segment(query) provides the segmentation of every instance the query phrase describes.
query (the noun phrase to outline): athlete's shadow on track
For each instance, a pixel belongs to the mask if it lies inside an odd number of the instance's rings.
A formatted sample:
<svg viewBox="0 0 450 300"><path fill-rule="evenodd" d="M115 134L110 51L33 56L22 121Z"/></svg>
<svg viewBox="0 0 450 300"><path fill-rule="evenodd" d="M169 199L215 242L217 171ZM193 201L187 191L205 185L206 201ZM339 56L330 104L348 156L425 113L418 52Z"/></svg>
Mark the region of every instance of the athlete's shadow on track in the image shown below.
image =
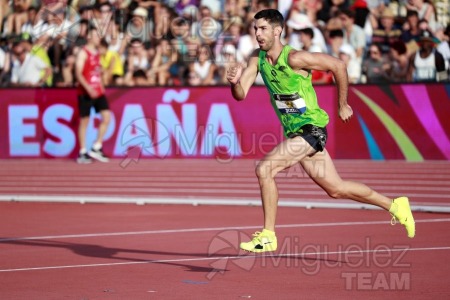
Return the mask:
<svg viewBox="0 0 450 300"><path fill-rule="evenodd" d="M0 244L8 244L24 246L30 246L60 248L67 249L78 255L82 256L140 263L152 263L176 266L186 268L185 271L194 272L202 272L207 273L216 272L221 273L229 271L223 263L216 263L219 261L223 261L227 259L235 260L244 259L255 259L259 258L253 254L231 253L213 253L215 254L203 253L169 252L162 251L142 250L108 247L92 244L75 243L37 239L26 239L22 240L5 238L0 238ZM329 258L311 257L311 255L298 255L292 256L280 254L268 254L266 258L276 261L284 260L301 261L328 262L342 264L346 264L346 261L330 259ZM121 253L168 256L173 256L177 258L148 259L133 258L120 255ZM178 261L189 260L191 257L193 261L199 258L203 261L210 261L210 267L206 267L177 262Z"/></svg>

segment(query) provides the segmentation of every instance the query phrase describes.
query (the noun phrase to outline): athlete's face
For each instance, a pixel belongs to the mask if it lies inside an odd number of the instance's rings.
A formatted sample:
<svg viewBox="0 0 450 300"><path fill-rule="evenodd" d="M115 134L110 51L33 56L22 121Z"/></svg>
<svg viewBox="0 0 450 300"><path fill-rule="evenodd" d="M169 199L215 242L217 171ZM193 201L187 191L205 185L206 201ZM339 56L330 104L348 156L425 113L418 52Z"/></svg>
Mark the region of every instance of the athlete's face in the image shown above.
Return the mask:
<svg viewBox="0 0 450 300"><path fill-rule="evenodd" d="M254 21L254 28L257 42L262 50L267 51L271 49L274 43L276 34L277 34L277 30L282 29L279 26L273 27L268 21L263 18Z"/></svg>

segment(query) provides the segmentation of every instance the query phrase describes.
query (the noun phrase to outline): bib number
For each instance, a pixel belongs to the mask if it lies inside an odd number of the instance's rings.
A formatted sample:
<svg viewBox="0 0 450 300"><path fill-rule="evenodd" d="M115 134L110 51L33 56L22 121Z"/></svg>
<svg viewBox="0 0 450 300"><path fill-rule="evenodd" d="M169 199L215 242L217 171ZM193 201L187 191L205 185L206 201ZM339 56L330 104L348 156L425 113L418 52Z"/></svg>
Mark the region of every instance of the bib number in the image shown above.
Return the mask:
<svg viewBox="0 0 450 300"><path fill-rule="evenodd" d="M274 94L275 103L279 111L283 114L303 114L306 110L306 103L304 99L297 93L290 95Z"/></svg>

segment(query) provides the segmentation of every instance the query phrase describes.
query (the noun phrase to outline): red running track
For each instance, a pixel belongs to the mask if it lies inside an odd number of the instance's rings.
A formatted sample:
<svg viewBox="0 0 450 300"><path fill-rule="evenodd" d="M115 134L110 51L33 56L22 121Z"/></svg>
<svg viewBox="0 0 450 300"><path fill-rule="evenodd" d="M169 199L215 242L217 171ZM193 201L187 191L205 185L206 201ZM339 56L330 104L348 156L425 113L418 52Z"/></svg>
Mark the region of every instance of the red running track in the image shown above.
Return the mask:
<svg viewBox="0 0 450 300"><path fill-rule="evenodd" d="M243 299L448 299L450 288L448 284L450 253L449 215L420 212L415 213L417 224L417 237L409 240L402 225L389 225L389 215L382 211L287 208L279 208L277 233L280 247L274 254L258 255L241 253L236 249L239 241L261 227L261 207L256 207L164 205L45 203L26 203L0 202L0 299Z"/></svg>
<svg viewBox="0 0 450 300"><path fill-rule="evenodd" d="M306 209L295 206L304 202L313 207L321 204L334 205L337 200L331 200L298 168L293 168L279 175L280 204L292 206L279 208L277 233L280 247L274 254L250 255L238 252L237 244L262 226L262 208L241 205L259 202L259 190L253 170L256 162L251 160L237 160L227 163L210 160L143 160L126 165L123 160L115 160L108 164L79 165L67 160L24 160L0 161L0 200L22 200L26 202L0 201L0 299L275 299L347 299L351 297L370 299L447 299L450 292L448 284L450 252L449 214L416 212L417 237L409 240L402 225L389 226L390 215L383 211L318 209ZM399 161L378 162L368 161L335 161L342 178L362 181L388 196L408 195L416 208L424 207L449 208L450 173L449 162L408 163ZM99 204L61 203L68 202L84 202L181 203L242 204L238 206Z"/></svg>
<svg viewBox="0 0 450 300"><path fill-rule="evenodd" d="M229 162L221 162L217 160L151 159L137 161L115 160L107 164L95 163L91 165L78 165L68 160L18 160L0 160L0 200L59 201L71 201L173 203L193 202L213 204L259 204L260 200L258 184L254 174L256 160L233 160ZM435 161L419 163L410 163L402 161L390 161L336 160L336 168L344 179L362 181L381 193L393 198L402 195L408 195L412 204L418 208L439 208L450 212L450 161ZM277 180L280 191L280 204L290 206L346 205L361 206L352 201L331 199L305 174L298 165L277 175Z"/></svg>

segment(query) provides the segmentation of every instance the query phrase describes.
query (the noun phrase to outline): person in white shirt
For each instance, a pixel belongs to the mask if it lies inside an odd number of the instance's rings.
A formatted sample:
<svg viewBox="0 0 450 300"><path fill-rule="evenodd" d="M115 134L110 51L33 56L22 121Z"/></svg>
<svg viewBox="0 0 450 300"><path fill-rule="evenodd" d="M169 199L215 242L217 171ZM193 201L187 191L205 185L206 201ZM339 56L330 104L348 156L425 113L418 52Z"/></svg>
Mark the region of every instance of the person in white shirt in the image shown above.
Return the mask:
<svg viewBox="0 0 450 300"><path fill-rule="evenodd" d="M438 40L434 37L430 31L423 31L421 34L418 42L419 46L419 50L410 57L410 62L408 72L408 80L416 82L436 82L448 80L448 75L446 71L446 67L444 58L440 52L435 49Z"/></svg>
<svg viewBox="0 0 450 300"><path fill-rule="evenodd" d="M353 47L349 44L343 44L339 49L339 58L346 64L347 68L348 77L349 83L355 84L356 83L360 83L361 81L362 70L361 65L358 60L356 56L356 52Z"/></svg>
<svg viewBox="0 0 450 300"><path fill-rule="evenodd" d="M32 55L27 51L22 42L18 42L13 45L12 51L13 55L13 61L11 73L11 85L14 86L33 87L40 86L44 85L48 77L51 75L52 71L50 67L43 61L39 57Z"/></svg>

